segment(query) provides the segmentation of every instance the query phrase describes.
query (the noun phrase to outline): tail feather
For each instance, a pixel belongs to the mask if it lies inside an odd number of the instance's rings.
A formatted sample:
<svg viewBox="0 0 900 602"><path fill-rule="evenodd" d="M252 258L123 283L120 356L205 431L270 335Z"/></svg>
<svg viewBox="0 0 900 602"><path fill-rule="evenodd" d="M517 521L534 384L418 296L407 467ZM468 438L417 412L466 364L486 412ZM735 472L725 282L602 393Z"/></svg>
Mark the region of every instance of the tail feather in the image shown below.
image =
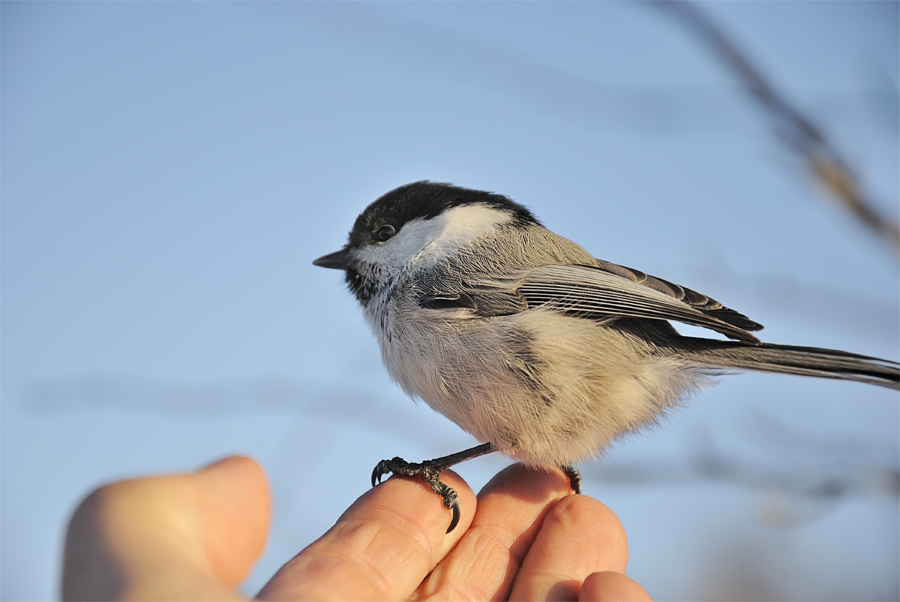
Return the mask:
<svg viewBox="0 0 900 602"><path fill-rule="evenodd" d="M755 346L741 343L684 337L695 362L719 368L745 370L800 375L861 382L900 390L900 364L892 361L830 349L762 343Z"/></svg>

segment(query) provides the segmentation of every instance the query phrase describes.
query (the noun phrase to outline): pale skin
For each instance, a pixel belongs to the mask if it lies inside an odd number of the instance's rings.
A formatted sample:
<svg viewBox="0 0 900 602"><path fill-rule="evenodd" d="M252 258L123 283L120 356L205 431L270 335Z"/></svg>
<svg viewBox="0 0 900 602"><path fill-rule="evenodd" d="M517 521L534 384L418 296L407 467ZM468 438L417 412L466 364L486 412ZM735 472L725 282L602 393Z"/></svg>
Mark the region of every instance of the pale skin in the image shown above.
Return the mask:
<svg viewBox="0 0 900 602"><path fill-rule="evenodd" d="M517 464L500 472L477 497L459 476L447 470L441 478L460 494L462 517L455 531L445 534L451 516L427 485L414 478L392 478L361 496L324 535L284 565L257 596L264 600L404 600L408 599L551 600L650 600L647 592L624 574L628 555L625 531L617 518L605 505L585 495L573 495L563 473L531 470ZM62 587L63 599L244 600L237 590L263 549L270 520L269 490L262 469L250 458L230 457L198 472L118 482L98 489L83 502L71 519L66 544Z"/></svg>

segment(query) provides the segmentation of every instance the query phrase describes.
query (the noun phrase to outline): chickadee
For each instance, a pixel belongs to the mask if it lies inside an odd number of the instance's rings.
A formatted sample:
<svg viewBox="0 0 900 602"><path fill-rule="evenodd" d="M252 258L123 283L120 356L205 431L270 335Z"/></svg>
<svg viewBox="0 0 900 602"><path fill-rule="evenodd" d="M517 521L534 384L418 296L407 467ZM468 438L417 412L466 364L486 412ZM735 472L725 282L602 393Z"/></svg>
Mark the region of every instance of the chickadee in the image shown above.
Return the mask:
<svg viewBox="0 0 900 602"><path fill-rule="evenodd" d="M596 259L578 245L544 228L528 209L501 195L422 180L400 187L378 198L358 216L344 248L314 261L315 266L345 270L348 283L378 341L386 368L408 395L420 398L483 443L466 451L416 464L397 458L380 462L372 473L372 486L388 472L422 477L453 512L448 534L460 520L457 493L440 481L440 472L459 462L496 451L534 467L562 467L577 494L580 490L580 477L571 464L596 456L617 438L654 422L686 397L710 384L713 377L734 370L751 370L856 381L899 389L900 363L834 350L761 343L752 333L763 326L698 292L626 267ZM681 336L668 320L711 329L734 341Z"/></svg>

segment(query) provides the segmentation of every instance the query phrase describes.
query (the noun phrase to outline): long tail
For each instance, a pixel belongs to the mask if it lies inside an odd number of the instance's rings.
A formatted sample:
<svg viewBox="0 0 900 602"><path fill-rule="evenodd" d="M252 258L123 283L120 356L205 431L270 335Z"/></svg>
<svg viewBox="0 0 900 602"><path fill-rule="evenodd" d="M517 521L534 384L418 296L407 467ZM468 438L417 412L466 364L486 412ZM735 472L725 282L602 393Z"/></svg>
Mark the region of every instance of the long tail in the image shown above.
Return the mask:
<svg viewBox="0 0 900 602"><path fill-rule="evenodd" d="M900 366L897 362L830 349L772 344L748 345L743 343L684 337L683 341L697 362L719 368L781 373L861 382L900 390Z"/></svg>

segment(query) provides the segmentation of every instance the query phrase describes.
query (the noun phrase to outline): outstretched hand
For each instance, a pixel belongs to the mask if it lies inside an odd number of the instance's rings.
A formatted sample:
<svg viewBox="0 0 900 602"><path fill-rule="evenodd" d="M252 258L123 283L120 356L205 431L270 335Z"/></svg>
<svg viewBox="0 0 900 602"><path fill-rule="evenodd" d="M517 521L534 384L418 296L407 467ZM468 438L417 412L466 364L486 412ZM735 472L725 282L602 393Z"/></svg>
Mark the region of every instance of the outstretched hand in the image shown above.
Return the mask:
<svg viewBox="0 0 900 602"><path fill-rule="evenodd" d="M445 534L451 516L426 484L414 479L394 477L360 497L323 536L284 565L258 595L259 599L379 600L420 598L650 600L644 589L624 575L628 545L620 522L606 506L584 495L570 495L568 480L561 472L533 471L514 464L497 475L476 498L464 481L448 470L441 479L459 492L462 511L461 523L451 534ZM64 599L242 599L236 590L262 550L269 522L269 497L264 475L258 465L248 458L231 457L196 473L119 482L99 489L82 503L70 523L64 562L63 593Z"/></svg>

